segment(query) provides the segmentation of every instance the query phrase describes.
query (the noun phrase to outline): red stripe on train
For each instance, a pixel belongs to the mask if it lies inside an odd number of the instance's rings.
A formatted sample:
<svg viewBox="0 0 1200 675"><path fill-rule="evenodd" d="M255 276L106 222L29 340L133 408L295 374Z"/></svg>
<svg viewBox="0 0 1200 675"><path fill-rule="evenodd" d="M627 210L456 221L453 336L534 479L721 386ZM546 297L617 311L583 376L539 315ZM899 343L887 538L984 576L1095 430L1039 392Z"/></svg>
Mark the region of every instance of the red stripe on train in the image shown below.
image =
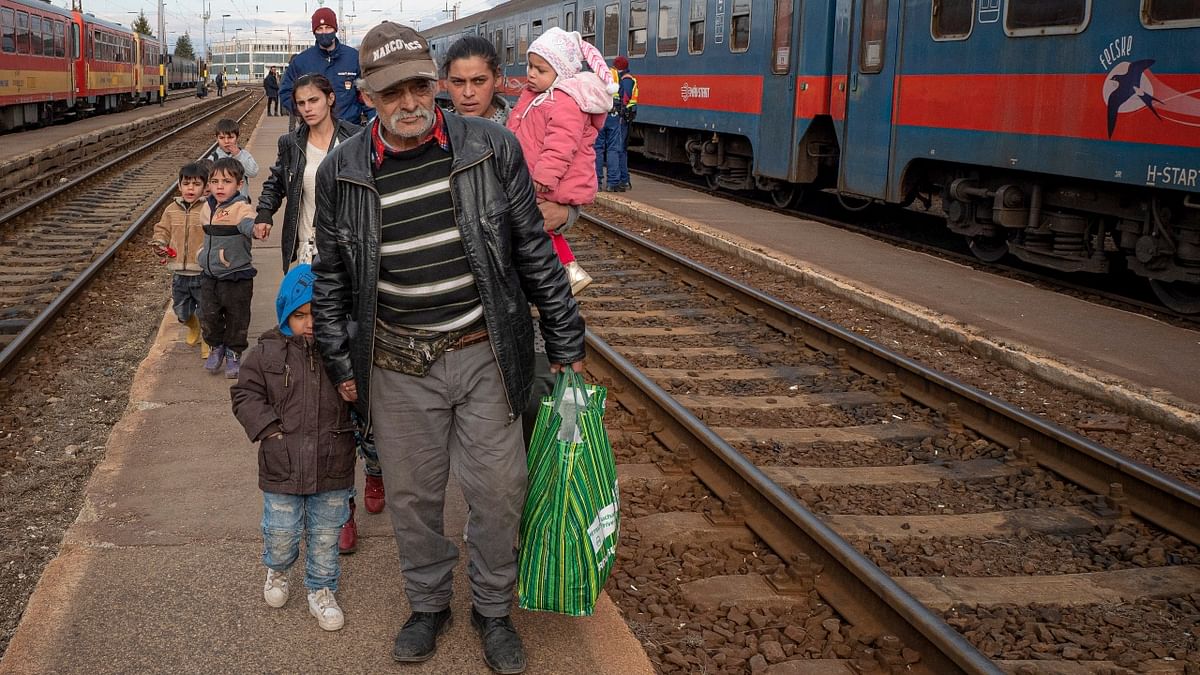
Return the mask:
<svg viewBox="0 0 1200 675"><path fill-rule="evenodd" d="M678 109L689 109L757 115L761 113L763 80L761 76L692 74L683 76L649 75L638 75L639 104Z"/></svg>
<svg viewBox="0 0 1200 675"><path fill-rule="evenodd" d="M830 113L830 102L831 80L828 76L810 76L802 75L797 77L796 88L796 97L794 109L794 117L798 119L811 119L819 115L825 115Z"/></svg>
<svg viewBox="0 0 1200 675"><path fill-rule="evenodd" d="M1106 73L1079 75L909 75L898 77L894 121L899 125L1104 140L1108 140L1108 111L1105 93ZM1145 106L1118 115L1111 140L1200 148L1199 118L1173 113L1170 108L1189 102L1176 96L1174 102L1153 104L1164 119L1159 119ZM1200 87L1200 74L1154 74L1154 78L1200 104L1196 92Z"/></svg>

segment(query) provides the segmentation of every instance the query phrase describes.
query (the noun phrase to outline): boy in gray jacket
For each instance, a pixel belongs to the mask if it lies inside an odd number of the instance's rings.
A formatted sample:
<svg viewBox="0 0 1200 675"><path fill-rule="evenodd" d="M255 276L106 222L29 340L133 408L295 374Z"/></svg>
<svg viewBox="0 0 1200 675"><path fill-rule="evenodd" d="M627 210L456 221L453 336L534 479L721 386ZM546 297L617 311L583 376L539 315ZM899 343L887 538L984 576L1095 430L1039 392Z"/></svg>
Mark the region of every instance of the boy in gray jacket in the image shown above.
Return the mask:
<svg viewBox="0 0 1200 675"><path fill-rule="evenodd" d="M238 194L244 183L244 169L237 159L226 157L214 161L209 180L210 220L205 226L203 244L198 256L201 271L201 317L203 337L211 349L204 367L215 376L224 362L226 378L237 379L241 354L248 345L248 332L255 271L251 255L255 209Z"/></svg>
<svg viewBox="0 0 1200 675"><path fill-rule="evenodd" d="M257 162L247 150L239 146L240 126L235 119L225 118L218 121L216 127L216 139L217 147L208 155L208 159L215 160L227 157L234 158L240 162L244 170L245 181L238 193L247 201L252 201L249 193L250 183L249 178L257 176L259 169Z"/></svg>

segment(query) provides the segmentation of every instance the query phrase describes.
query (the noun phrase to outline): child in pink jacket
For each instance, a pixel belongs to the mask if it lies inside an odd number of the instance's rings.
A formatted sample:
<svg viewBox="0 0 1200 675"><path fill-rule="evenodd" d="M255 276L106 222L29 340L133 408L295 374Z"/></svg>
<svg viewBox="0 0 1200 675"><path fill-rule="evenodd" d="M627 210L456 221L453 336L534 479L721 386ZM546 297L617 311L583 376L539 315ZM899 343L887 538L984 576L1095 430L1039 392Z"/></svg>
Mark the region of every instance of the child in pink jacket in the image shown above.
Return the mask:
<svg viewBox="0 0 1200 675"><path fill-rule="evenodd" d="M591 203L597 192L594 143L611 107L617 87L602 56L596 48L582 39L579 33L551 27L530 45L527 56L528 72L526 84L506 124L519 141L535 186L538 200L576 206ZM591 282L591 277L577 263L566 240L559 233L550 233L556 252L566 269L573 293L578 293ZM594 72L581 71L584 60Z"/></svg>

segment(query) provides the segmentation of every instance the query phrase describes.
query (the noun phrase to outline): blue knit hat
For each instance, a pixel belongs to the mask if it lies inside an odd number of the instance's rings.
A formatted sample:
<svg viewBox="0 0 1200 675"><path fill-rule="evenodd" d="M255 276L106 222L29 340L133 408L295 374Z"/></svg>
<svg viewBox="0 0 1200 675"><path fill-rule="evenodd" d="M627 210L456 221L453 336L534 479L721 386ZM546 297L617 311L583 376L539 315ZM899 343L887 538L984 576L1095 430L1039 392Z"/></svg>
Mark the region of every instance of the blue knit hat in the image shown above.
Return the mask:
<svg viewBox="0 0 1200 675"><path fill-rule="evenodd" d="M300 307L312 300L315 276L310 265L303 264L295 267L287 273L282 282L276 298L276 310L280 331L285 335L290 336L294 334L288 326L288 317Z"/></svg>

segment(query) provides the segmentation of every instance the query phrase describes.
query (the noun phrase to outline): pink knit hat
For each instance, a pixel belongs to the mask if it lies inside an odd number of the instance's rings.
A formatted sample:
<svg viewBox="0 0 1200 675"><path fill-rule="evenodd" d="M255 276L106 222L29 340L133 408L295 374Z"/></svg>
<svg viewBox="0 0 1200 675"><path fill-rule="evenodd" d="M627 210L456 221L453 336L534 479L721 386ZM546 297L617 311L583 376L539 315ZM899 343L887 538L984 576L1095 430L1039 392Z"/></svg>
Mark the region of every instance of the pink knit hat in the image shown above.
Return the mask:
<svg viewBox="0 0 1200 675"><path fill-rule="evenodd" d="M537 54L546 60L557 73L558 81L575 76L582 70L582 62L586 61L589 66L604 83L609 94L615 94L619 88L601 54L593 45L583 40L579 32L568 32L556 27L550 27L530 45L528 52Z"/></svg>

